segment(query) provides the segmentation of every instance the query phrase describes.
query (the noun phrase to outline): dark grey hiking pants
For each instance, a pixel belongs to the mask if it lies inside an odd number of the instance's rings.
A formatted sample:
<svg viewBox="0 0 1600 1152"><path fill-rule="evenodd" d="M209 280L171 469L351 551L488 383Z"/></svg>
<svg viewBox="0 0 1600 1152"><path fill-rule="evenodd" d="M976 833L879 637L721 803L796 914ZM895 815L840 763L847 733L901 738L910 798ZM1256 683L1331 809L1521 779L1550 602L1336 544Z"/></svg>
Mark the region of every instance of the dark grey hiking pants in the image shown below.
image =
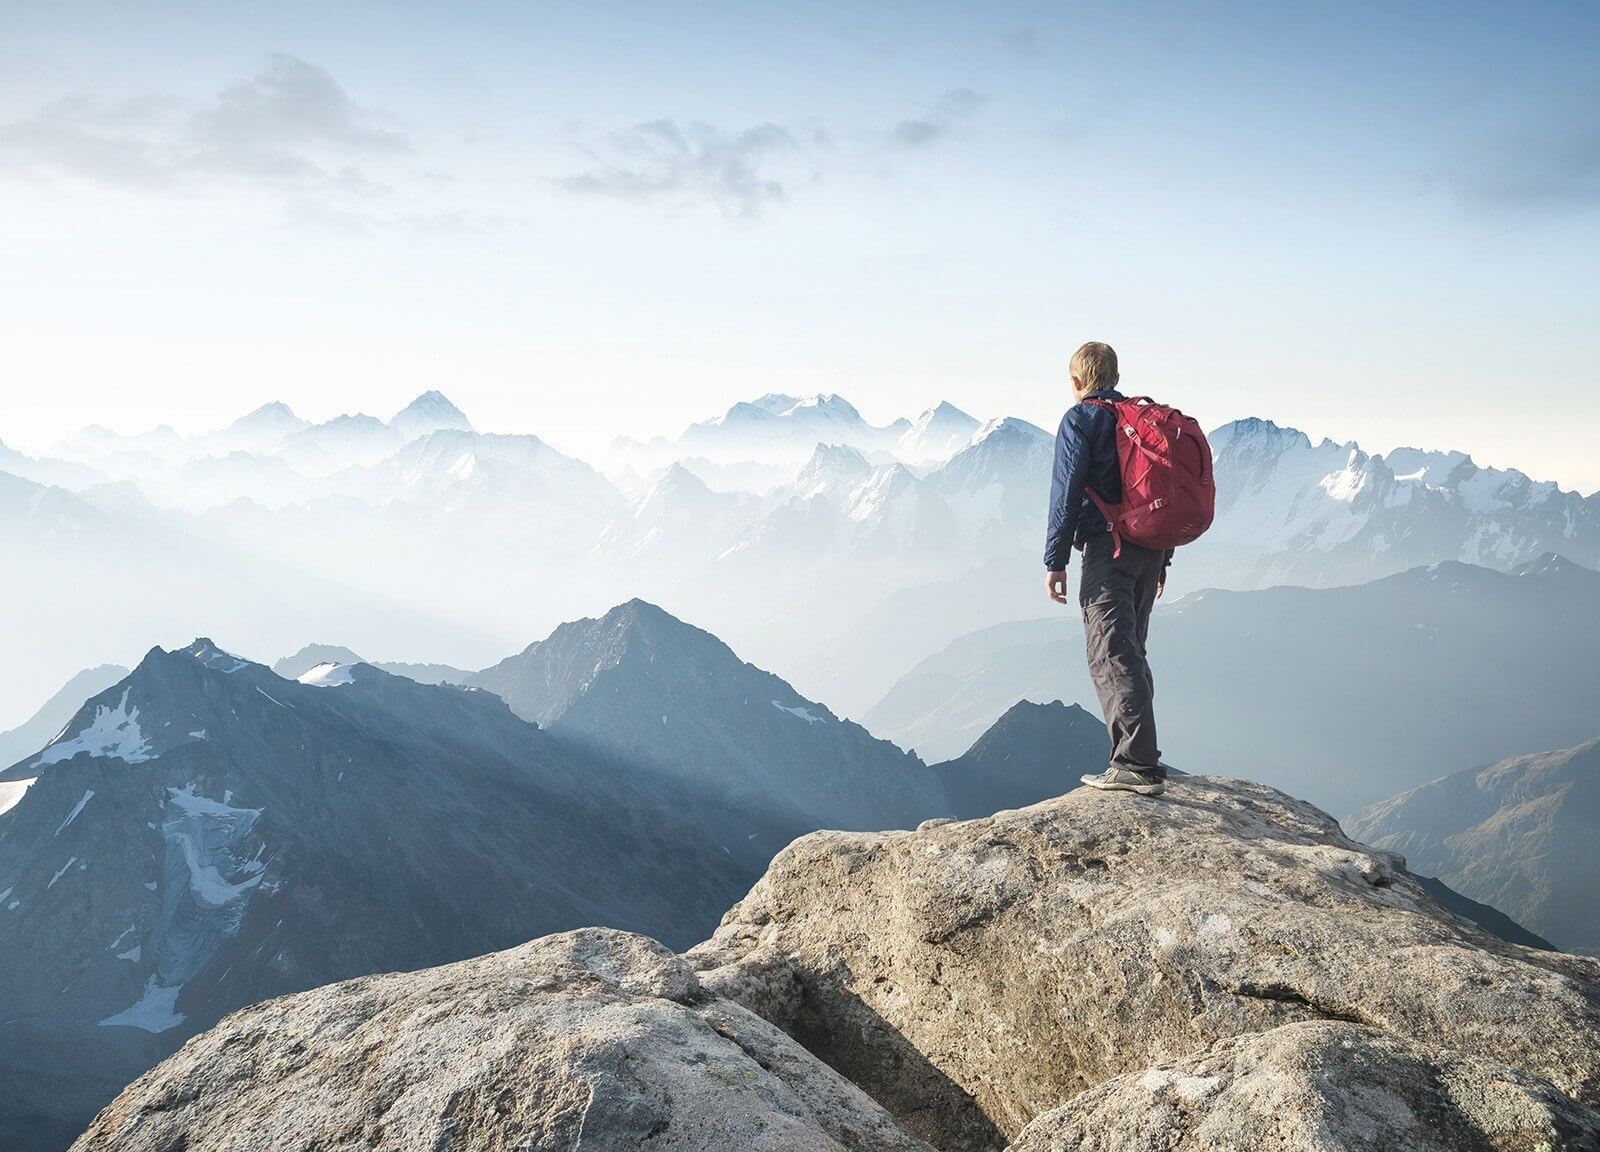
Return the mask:
<svg viewBox="0 0 1600 1152"><path fill-rule="evenodd" d="M1112 766L1146 771L1155 770L1160 760L1153 706L1153 681L1146 653L1148 628L1168 552L1147 549L1124 541L1118 558L1112 558L1113 542L1109 532L1090 537L1083 546L1080 596L1090 676L1095 686L1110 737Z"/></svg>

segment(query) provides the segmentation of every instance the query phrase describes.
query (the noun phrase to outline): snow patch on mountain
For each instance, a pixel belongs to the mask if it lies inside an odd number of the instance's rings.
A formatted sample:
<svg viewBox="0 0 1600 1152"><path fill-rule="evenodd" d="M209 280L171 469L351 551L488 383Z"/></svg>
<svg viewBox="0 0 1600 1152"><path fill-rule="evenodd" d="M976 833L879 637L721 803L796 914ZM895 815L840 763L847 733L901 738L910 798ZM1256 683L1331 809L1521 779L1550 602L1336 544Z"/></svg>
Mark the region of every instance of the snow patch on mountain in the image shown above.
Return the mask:
<svg viewBox="0 0 1600 1152"><path fill-rule="evenodd" d="M142 997L127 1009L99 1021L99 1026L124 1026L136 1028L154 1034L165 1032L182 1024L186 1016L175 1011L176 1001L182 986L163 986L155 975L150 975Z"/></svg>
<svg viewBox="0 0 1600 1152"><path fill-rule="evenodd" d="M10 781L0 781L0 816L20 803L30 787L36 782L37 776L20 780Z"/></svg>
<svg viewBox="0 0 1600 1152"><path fill-rule="evenodd" d="M117 758L131 764L141 763L152 758L149 744L142 734L138 722L139 708L128 706L130 689L125 689L116 708L99 705L91 722L73 738L50 745L33 763L33 767L41 767L64 761L84 752L95 758Z"/></svg>
<svg viewBox="0 0 1600 1152"><path fill-rule="evenodd" d="M329 661L317 665L297 678L297 683L318 687L334 687L351 684L354 680L352 665Z"/></svg>
<svg viewBox="0 0 1600 1152"><path fill-rule="evenodd" d="M233 850L249 834L264 809L239 808L195 794L192 784L187 790L168 788L168 815L161 828L170 850L177 853L187 873L187 888L202 905L217 909L237 900L261 884L265 866L259 853L241 860Z"/></svg>
<svg viewBox="0 0 1600 1152"><path fill-rule="evenodd" d="M94 789L88 789L74 807L56 829L54 835L58 836L75 821L78 816L95 794Z"/></svg>
<svg viewBox="0 0 1600 1152"><path fill-rule="evenodd" d="M813 715L808 708L801 706L789 707L776 700L772 700L772 705L780 711L790 714L811 724L824 723L827 717Z"/></svg>

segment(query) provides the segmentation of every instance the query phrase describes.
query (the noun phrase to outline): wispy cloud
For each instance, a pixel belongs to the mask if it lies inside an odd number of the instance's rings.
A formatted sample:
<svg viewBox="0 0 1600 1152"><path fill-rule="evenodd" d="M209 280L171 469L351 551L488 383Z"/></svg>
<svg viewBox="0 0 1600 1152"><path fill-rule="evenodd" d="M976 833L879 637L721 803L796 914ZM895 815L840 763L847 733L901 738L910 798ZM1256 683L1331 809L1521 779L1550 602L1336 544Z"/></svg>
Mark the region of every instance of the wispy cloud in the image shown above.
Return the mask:
<svg viewBox="0 0 1600 1152"><path fill-rule="evenodd" d="M732 218L750 219L787 200L796 187L817 181L828 164L848 162L852 157L872 159L886 150L902 152L930 147L952 134L958 121L979 110L985 99L966 87L947 91L923 115L903 120L886 130L871 128L828 128L816 123L798 126L766 122L742 129L727 129L707 122L663 119L642 122L579 146L590 162L586 169L554 179L557 186L571 193L677 206L708 203ZM839 148L835 139L854 146Z"/></svg>
<svg viewBox="0 0 1600 1152"><path fill-rule="evenodd" d="M107 186L151 190L182 190L226 180L302 192L315 188L366 196L384 186L363 168L371 160L410 153L413 142L381 112L355 102L326 70L291 55L273 55L259 72L200 102L156 94L112 103L76 95L49 102L22 119L0 123L0 173L31 178L66 176Z"/></svg>
<svg viewBox="0 0 1600 1152"><path fill-rule="evenodd" d="M557 185L570 192L639 201L710 201L730 216L757 217L763 208L786 198L785 178L773 170L778 161L797 159L816 139L770 122L732 132L704 122L657 119L609 134L600 146L587 149L594 165L585 171L556 179Z"/></svg>

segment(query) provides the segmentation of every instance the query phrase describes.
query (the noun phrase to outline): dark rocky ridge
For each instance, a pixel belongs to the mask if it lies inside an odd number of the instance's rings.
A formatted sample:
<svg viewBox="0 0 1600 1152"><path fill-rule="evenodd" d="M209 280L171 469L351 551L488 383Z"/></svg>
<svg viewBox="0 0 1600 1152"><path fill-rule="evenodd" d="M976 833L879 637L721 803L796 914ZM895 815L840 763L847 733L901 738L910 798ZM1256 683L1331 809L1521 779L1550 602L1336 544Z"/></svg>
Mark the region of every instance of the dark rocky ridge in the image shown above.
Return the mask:
<svg viewBox="0 0 1600 1152"><path fill-rule="evenodd" d="M1066 705L1058 701L1040 705L1023 699L1005 713L961 757L935 765L932 769L946 789L951 815L959 819L971 819L1004 809L1023 807L1078 787L1081 774L1101 771L1109 759L1110 745L1104 722L1077 705Z"/></svg>
<svg viewBox="0 0 1600 1152"><path fill-rule="evenodd" d="M780 678L743 661L722 641L646 602L633 599L601 617L564 624L545 639L475 676L472 684L500 694L514 711L577 749L633 766L642 774L687 780L726 798L747 823L735 851L758 870L792 837L822 827L876 828L909 826L947 810L940 782L920 760L802 696Z"/></svg>

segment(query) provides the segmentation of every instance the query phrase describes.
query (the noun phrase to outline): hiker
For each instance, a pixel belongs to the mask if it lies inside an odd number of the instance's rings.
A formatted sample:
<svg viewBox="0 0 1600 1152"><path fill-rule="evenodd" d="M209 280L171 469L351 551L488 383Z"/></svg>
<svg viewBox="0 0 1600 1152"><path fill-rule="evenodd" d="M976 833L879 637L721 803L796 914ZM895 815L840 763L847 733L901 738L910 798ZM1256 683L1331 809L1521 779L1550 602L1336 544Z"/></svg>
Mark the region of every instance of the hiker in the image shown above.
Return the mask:
<svg viewBox="0 0 1600 1152"><path fill-rule="evenodd" d="M1093 788L1158 796L1164 792L1167 769L1161 762L1153 705L1153 681L1145 647L1154 603L1162 595L1175 544L1188 542L1210 525L1212 505L1209 447L1193 420L1145 399L1130 400L1117 391L1119 372L1116 352L1106 343L1088 342L1074 352L1069 367L1076 403L1065 413L1057 433L1044 556L1050 599L1066 605L1066 570L1072 548L1083 553L1079 595L1089 667L1111 740L1110 766L1102 773L1080 777ZM1125 489L1136 490L1137 501L1124 508Z"/></svg>

